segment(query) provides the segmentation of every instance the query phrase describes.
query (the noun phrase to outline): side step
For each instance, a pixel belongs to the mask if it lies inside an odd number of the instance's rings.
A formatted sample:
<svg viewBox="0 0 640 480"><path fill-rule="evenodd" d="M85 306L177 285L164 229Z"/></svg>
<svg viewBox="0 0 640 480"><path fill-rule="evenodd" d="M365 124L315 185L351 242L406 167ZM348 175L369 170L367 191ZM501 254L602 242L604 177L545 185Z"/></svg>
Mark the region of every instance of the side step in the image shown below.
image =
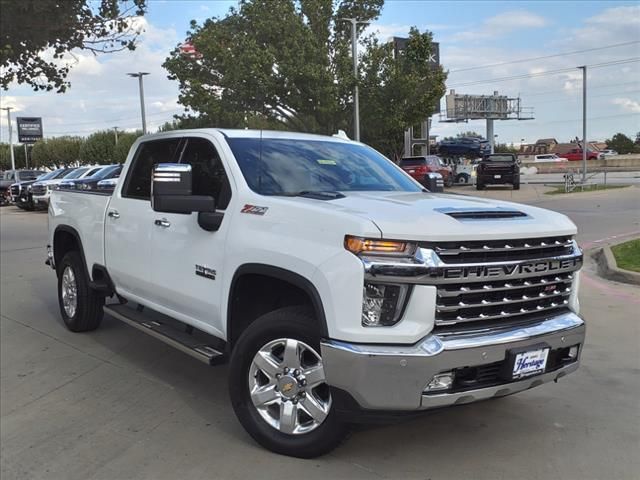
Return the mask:
<svg viewBox="0 0 640 480"><path fill-rule="evenodd" d="M225 356L220 347L213 347L216 338L199 331L199 335L190 334L180 329L180 325L184 329L188 325L156 312L146 309L142 312L122 304L104 305L104 312L147 334L152 336L173 347L178 349L209 365L213 365L225 362Z"/></svg>

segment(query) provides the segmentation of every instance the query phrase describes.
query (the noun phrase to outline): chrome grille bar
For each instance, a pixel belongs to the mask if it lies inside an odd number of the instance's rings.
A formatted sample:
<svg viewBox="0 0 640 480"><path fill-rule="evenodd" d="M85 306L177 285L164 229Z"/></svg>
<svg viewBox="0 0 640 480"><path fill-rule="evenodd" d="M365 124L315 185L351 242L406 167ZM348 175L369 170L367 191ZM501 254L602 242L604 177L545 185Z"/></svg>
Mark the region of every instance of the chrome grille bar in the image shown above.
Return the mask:
<svg viewBox="0 0 640 480"><path fill-rule="evenodd" d="M439 326L451 325L470 322L502 319L520 316L562 308L568 305L568 300L564 300L560 302L552 302L546 305L537 305L534 307L525 308L523 307L515 311L510 311L504 310L494 314L481 313L475 316L468 316L458 315L454 320L436 320L436 325Z"/></svg>
<svg viewBox="0 0 640 480"><path fill-rule="evenodd" d="M439 297L455 297L466 294L472 294L516 290L524 288L539 287L553 285L570 285L573 279L573 275L569 274L558 276L531 277L530 279L511 280L507 282L500 282L465 284L461 286L455 285L443 285L438 290Z"/></svg>
<svg viewBox="0 0 640 480"><path fill-rule="evenodd" d="M537 296L531 297L527 295L523 295L519 298L513 298L505 297L499 301L491 301L483 299L478 303L466 303L461 301L456 305L447 306L445 305L436 305L436 312L447 312L458 311L462 309L478 308L483 307L489 307L536 301L542 298L549 298L561 296L569 296L571 288L567 288L564 291L556 290L549 293L540 292Z"/></svg>

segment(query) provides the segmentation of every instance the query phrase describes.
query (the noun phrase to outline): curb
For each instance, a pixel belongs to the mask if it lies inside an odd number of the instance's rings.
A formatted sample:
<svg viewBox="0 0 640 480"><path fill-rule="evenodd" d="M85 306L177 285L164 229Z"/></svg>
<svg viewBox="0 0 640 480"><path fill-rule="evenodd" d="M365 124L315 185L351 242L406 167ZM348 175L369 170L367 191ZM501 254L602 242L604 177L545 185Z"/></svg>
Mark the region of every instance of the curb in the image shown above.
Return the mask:
<svg viewBox="0 0 640 480"><path fill-rule="evenodd" d="M604 247L595 251L592 255L596 262L598 267L598 274L607 279L629 284L640 285L640 273L622 269L618 267L614 256L609 245L605 245Z"/></svg>

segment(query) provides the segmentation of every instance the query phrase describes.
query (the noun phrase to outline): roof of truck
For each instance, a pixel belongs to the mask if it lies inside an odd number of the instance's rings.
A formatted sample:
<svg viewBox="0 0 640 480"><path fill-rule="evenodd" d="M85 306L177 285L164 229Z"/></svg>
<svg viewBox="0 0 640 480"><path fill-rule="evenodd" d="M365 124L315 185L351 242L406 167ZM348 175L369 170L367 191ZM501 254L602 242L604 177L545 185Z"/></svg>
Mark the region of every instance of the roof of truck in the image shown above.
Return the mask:
<svg viewBox="0 0 640 480"><path fill-rule="evenodd" d="M311 140L320 141L353 142L350 139L337 136L330 136L296 132L284 131L263 130L251 129L231 129L209 128L203 128L199 129L193 129L175 130L147 136L160 136L173 133L177 133L183 135L187 135L191 133L205 133L218 132L229 138L257 138L282 139Z"/></svg>

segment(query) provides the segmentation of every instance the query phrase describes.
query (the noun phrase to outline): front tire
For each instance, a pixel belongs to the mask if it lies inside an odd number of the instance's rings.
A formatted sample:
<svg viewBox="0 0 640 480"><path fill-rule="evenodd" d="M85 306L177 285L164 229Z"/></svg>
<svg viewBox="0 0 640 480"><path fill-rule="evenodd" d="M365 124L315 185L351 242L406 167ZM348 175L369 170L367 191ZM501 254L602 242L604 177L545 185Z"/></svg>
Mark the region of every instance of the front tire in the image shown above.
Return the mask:
<svg viewBox="0 0 640 480"><path fill-rule="evenodd" d="M337 418L332 406L330 390L325 380L319 341L320 335L310 310L305 307L287 307L266 314L254 321L243 333L233 349L229 372L229 388L232 405L238 419L247 432L262 446L276 453L303 458L312 458L329 452L341 443L348 433L346 425Z"/></svg>
<svg viewBox="0 0 640 480"><path fill-rule="evenodd" d="M88 279L80 253L76 251L71 251L64 256L58 267L58 297L61 315L68 329L74 332L92 331L98 328L103 318L104 297L90 288Z"/></svg>
<svg viewBox="0 0 640 480"><path fill-rule="evenodd" d="M476 185L476 189L479 190L484 190L485 186L483 183L479 182L477 182Z"/></svg>

